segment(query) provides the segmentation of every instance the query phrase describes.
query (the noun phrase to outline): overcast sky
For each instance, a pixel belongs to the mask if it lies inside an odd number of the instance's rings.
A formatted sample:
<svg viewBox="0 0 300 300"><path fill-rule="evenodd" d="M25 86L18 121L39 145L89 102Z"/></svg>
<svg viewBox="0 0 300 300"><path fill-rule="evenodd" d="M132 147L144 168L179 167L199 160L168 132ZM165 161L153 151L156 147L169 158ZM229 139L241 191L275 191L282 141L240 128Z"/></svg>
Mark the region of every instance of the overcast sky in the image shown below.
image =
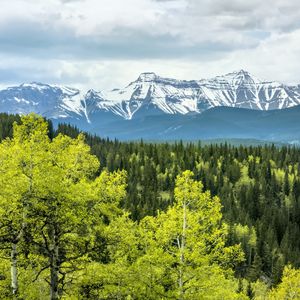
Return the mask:
<svg viewBox="0 0 300 300"><path fill-rule="evenodd" d="M223 74L236 70L245 69L260 78L280 81L287 83L300 83L300 0L127 0L0 0L0 85L4 86L34 81L64 84L81 88L93 88L99 90L123 86L136 79L141 72L152 71L162 76L184 79L201 79Z"/></svg>

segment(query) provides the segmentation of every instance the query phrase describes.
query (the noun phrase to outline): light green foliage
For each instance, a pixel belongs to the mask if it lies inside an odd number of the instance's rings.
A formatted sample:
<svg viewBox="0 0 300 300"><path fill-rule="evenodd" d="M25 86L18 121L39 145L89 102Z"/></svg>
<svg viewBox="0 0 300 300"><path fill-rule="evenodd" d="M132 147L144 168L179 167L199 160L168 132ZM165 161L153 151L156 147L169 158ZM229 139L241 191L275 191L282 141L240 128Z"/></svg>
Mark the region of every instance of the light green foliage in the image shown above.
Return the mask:
<svg viewBox="0 0 300 300"><path fill-rule="evenodd" d="M220 221L222 217L220 200L216 197L212 197L208 192L202 192L202 184L192 179L192 172L187 171L177 178L175 192L175 203L165 212L161 212L155 217L146 217L138 224L132 221L125 215L111 222L106 231L107 244L110 260L109 264L92 263L80 284L82 293L91 297L103 299L125 299L130 296L134 299L247 299L245 295L237 292L238 283L233 276L232 267L237 263L243 260L243 255L239 246L226 247L227 226Z"/></svg>
<svg viewBox="0 0 300 300"><path fill-rule="evenodd" d="M10 286L11 282L10 277L10 262L8 259L4 259L6 255L6 251L2 251L4 250L0 251L1 258L0 263L0 294L5 300L5 298L9 299L11 295Z"/></svg>
<svg viewBox="0 0 300 300"><path fill-rule="evenodd" d="M246 225L244 226L240 224L235 224L233 227L233 231L237 242L241 243L243 249L247 252L247 256L249 257L249 265L251 264L251 260L254 249L255 250L257 243L257 236L254 227L249 227Z"/></svg>
<svg viewBox="0 0 300 300"><path fill-rule="evenodd" d="M22 221L25 199L23 197L28 190L29 182L26 176L22 172L20 164L21 149L18 148L11 140L5 140L0 145L0 184L1 188L0 193L0 210L1 238L9 239L12 233L17 236L22 226Z"/></svg>
<svg viewBox="0 0 300 300"><path fill-rule="evenodd" d="M187 171L177 177L175 191L175 204L164 213L160 213L157 217L147 217L141 222L141 226L146 252L139 260L142 269L146 269L144 281L156 291L156 297L163 295L177 299L216 299L241 297L235 291L237 286L231 275L230 267L239 261L243 260L243 255L238 247L225 247L227 227L221 224L221 207L220 200L216 197L211 197L209 192L202 192L202 183L192 179L193 172Z"/></svg>
<svg viewBox="0 0 300 300"><path fill-rule="evenodd" d="M285 300L294 299L300 299L300 270L294 269L289 265L284 268L282 282L268 294L268 299L272 300L276 300L287 299Z"/></svg>
<svg viewBox="0 0 300 300"><path fill-rule="evenodd" d="M137 224L130 220L127 213L117 218L114 218L102 233L102 237L106 240L106 251L108 262L104 263L97 261L93 261L87 264L85 269L82 273L82 277L78 282L78 294L84 299L88 298L95 299L123 299L130 295L137 299L144 299L139 296L143 294L140 290L145 288L140 280L140 275L143 270L139 270L136 262L140 254L138 247L139 242L138 235Z"/></svg>
<svg viewBox="0 0 300 300"><path fill-rule="evenodd" d="M237 183L236 184L236 189L239 190L244 186L247 187L251 185L252 184L254 184L254 180L250 178L249 179L248 172L248 166L244 163L245 164L241 164L241 170L240 168L241 176Z"/></svg>
<svg viewBox="0 0 300 300"><path fill-rule="evenodd" d="M251 283L251 287L254 295L254 299L257 300L264 300L268 299L267 296L268 291L269 293L269 289L268 285L260 280L256 280L258 281Z"/></svg>
<svg viewBox="0 0 300 300"><path fill-rule="evenodd" d="M125 172L109 173L105 170L96 178L96 173L99 168L98 158L90 154L90 148L84 143L84 136L80 135L75 139L60 134L50 142L47 133L47 123L40 117L33 114L22 117L22 125L14 125L14 134L13 139L3 141L0 145L0 180L1 186L0 195L1 235L6 241L15 244L21 242L26 244L24 255L28 256L32 266L26 266L25 277L22 276L20 285L21 293L28 298L29 285L23 287L22 282L27 275L34 283L41 278L49 278L51 299L58 299L63 292L63 288L72 277L75 271L80 269L88 258L88 254L94 246L96 239L95 234L103 229L109 220L119 213L118 204L125 195ZM19 252L19 266L23 253L23 243L17 247L14 259L17 263L17 252ZM35 299L34 293L29 298Z"/></svg>

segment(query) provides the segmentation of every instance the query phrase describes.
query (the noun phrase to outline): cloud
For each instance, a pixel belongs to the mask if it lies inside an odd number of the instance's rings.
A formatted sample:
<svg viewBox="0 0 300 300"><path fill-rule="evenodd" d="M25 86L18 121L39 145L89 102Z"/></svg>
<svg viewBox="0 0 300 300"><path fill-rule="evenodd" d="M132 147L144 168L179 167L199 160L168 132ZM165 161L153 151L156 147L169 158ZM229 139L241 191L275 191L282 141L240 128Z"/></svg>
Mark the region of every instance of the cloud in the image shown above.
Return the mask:
<svg viewBox="0 0 300 300"><path fill-rule="evenodd" d="M133 79L141 72L153 69L162 74L172 77L201 78L228 72L234 69L246 68L266 78L274 76L279 80L294 82L298 80L298 70L300 66L297 57L300 41L299 31L300 27L300 2L281 0L249 1L235 0L78 0L2 0L0 14L0 82L4 82L36 80L90 86L95 84L102 89L103 85L114 85L125 84L129 76Z"/></svg>

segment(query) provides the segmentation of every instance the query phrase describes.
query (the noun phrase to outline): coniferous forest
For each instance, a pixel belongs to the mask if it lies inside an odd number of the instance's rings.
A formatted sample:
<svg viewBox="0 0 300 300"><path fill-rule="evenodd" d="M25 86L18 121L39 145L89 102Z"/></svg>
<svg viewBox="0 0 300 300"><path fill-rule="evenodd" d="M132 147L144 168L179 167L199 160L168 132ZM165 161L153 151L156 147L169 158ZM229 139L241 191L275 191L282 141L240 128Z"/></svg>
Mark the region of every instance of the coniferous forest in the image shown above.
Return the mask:
<svg viewBox="0 0 300 300"><path fill-rule="evenodd" d="M199 142L152 143L144 141L130 142L118 142L88 134L83 134L75 127L63 123L54 129L51 123L36 115L20 116L0 114L0 299L9 299L300 299L300 148L287 146L235 146L224 144L203 145Z"/></svg>

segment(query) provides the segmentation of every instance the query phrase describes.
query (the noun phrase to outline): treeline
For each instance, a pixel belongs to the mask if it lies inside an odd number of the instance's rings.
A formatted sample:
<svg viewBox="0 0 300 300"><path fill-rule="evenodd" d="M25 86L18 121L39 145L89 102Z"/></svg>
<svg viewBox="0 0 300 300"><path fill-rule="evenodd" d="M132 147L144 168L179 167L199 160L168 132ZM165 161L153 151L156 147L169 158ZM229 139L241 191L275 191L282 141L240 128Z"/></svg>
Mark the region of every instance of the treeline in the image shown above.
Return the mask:
<svg viewBox="0 0 300 300"><path fill-rule="evenodd" d="M113 141L86 134L85 141L91 146L91 152L100 160L100 168L97 172L123 170L127 171L127 195L121 199L120 206L128 212L131 220L142 224L147 216L158 218L165 212L179 203L174 194L177 176L185 170L191 170L193 174L191 180L202 181L204 191L210 191L212 196L219 196L222 204L222 220L227 223L225 248L240 244L246 257L232 265L235 275L239 280L237 290L250 298L266 292L267 287L275 286L282 280L282 273L285 265L289 264L298 269L300 265L300 241L298 237L300 232L300 168L299 163L300 149L293 147L258 146L254 147L234 147L226 144L220 145L207 145L203 146L199 143L188 143L178 142L171 144L167 143L125 142ZM73 138L78 137L79 131L76 127L64 124L59 125L57 130L53 130L50 122L50 130L48 134L50 138L57 137L60 132ZM20 118L3 114L0 118L1 122L0 137L12 136L11 124L15 120L20 123ZM294 278L300 275L290 267L286 269L285 274L294 274ZM90 282L85 293L90 294ZM107 299L94 296L89 297L93 299ZM101 245L99 252L104 252ZM129 266L122 271L130 270ZM101 290L101 284L96 289ZM165 285L159 288L167 289Z"/></svg>

